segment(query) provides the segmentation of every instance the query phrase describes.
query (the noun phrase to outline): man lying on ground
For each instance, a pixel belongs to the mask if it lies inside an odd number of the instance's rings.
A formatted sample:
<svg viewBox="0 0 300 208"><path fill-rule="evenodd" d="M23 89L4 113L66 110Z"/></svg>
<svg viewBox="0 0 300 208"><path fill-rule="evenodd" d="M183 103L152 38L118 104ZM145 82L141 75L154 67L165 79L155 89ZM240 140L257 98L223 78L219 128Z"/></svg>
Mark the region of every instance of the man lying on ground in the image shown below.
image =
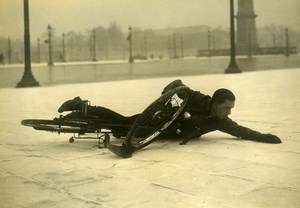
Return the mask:
<svg viewBox="0 0 300 208"><path fill-rule="evenodd" d="M180 121L181 129L180 137L184 140L179 144L186 144L191 138L197 138L206 133L218 130L236 137L246 140L269 143L281 143L281 140L276 135L270 134L265 134L240 125L229 118L231 111L234 107L235 103L235 96L230 90L222 88L215 91L212 97L205 95L198 91L190 90L191 95L187 104L186 110L189 114L188 119L183 119ZM140 114L127 117L120 114L110 109L99 106L87 106L87 114L97 116L101 119L109 120L113 123L123 124L130 126ZM83 102L80 97L76 97L72 100L69 100L62 104L58 111L61 113L65 111L75 111L73 110L81 111ZM175 80L165 87L161 94L163 94L170 90L180 86L185 86L181 80ZM175 136L178 137L175 131L170 133ZM125 129L124 135L126 134L129 129Z"/></svg>

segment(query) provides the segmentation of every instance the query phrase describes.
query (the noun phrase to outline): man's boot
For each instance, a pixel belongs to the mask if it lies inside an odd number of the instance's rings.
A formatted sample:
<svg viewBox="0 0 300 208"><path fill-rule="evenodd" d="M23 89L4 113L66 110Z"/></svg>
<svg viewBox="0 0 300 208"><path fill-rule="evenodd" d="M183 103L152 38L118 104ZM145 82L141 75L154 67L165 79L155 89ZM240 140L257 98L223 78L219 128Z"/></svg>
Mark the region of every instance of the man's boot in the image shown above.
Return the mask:
<svg viewBox="0 0 300 208"><path fill-rule="evenodd" d="M83 102L81 98L80 97L76 97L72 100L69 100L63 103L58 110L59 113L61 113L65 111L72 111L77 110L81 111L82 110L82 106Z"/></svg>

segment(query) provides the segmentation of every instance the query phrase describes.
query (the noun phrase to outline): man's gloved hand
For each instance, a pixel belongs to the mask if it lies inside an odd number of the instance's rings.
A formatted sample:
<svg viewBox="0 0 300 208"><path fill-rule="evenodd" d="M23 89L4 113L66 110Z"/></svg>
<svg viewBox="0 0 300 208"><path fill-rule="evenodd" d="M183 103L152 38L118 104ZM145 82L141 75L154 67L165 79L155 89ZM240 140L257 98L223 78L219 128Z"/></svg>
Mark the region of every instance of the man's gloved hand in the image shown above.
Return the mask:
<svg viewBox="0 0 300 208"><path fill-rule="evenodd" d="M281 143L282 143L282 142L279 137L275 136L277 135L269 134L262 134L258 140L256 140L260 142L271 143L276 144Z"/></svg>

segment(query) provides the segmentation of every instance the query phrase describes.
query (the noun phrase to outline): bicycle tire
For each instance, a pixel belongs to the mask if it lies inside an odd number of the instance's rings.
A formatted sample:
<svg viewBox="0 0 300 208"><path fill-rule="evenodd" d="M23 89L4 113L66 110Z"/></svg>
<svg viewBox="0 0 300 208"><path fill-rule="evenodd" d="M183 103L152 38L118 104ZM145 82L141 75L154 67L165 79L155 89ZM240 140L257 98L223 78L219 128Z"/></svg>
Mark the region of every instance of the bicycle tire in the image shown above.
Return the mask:
<svg viewBox="0 0 300 208"><path fill-rule="evenodd" d="M87 123L83 121L73 120L65 120L56 118L52 120L38 119L26 119L21 121L21 125L32 127L37 130L41 130L45 131L61 133L78 133L80 134L87 133Z"/></svg>
<svg viewBox="0 0 300 208"><path fill-rule="evenodd" d="M190 89L185 86L181 86L170 90L161 96L147 107L140 115L132 125L126 137L125 143L127 147L132 148L130 149L136 150L140 149L148 145L153 142L162 131L169 127L172 123L183 111L188 101L190 94ZM175 111L170 113L167 117L157 121L157 123L153 122L153 118L154 114L160 111L163 113L169 113L167 112L163 112L164 108L168 108L171 102L172 107L170 109ZM175 104L181 100L181 103L178 104L177 109L175 109L176 105L173 108L172 100L173 102L175 98Z"/></svg>

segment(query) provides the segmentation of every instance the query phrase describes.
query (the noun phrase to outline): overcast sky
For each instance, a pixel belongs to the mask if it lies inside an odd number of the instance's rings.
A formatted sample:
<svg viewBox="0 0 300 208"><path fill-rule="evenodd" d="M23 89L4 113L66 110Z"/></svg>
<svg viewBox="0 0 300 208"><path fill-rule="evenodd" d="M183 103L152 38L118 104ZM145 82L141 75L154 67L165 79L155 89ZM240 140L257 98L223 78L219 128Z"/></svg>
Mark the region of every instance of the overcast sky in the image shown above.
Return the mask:
<svg viewBox="0 0 300 208"><path fill-rule="evenodd" d="M229 27L229 0L29 0L31 38L36 38L45 32L48 24L54 27L57 34L61 34L70 30L86 32L94 27L101 25L106 27L112 22L117 22L121 27L123 31L127 31L129 25L143 29L150 28L155 29L160 28L199 25L207 25L213 27L221 26L226 28ZM278 24L300 30L300 0L254 0L254 9L257 16L256 23L258 27L271 24ZM23 39L23 0L0 0L0 36Z"/></svg>

